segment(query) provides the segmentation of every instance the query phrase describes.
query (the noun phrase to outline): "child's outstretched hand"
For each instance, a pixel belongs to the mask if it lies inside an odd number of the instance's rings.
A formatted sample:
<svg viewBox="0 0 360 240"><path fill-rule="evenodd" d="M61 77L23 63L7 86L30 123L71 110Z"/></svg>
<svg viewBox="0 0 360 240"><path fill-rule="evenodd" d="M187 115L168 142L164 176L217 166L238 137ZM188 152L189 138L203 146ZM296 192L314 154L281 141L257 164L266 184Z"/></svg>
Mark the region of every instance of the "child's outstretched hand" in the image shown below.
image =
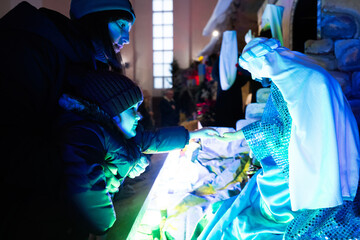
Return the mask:
<svg viewBox="0 0 360 240"><path fill-rule="evenodd" d="M189 132L190 138L190 139L201 138L209 138L217 136L219 136L219 134L215 129L211 128L201 128L201 129Z"/></svg>
<svg viewBox="0 0 360 240"><path fill-rule="evenodd" d="M149 164L149 163L146 157L144 156L142 156L139 161L135 163L135 165L130 171L128 175L130 178L134 178L139 176L140 174L144 172L146 168Z"/></svg>

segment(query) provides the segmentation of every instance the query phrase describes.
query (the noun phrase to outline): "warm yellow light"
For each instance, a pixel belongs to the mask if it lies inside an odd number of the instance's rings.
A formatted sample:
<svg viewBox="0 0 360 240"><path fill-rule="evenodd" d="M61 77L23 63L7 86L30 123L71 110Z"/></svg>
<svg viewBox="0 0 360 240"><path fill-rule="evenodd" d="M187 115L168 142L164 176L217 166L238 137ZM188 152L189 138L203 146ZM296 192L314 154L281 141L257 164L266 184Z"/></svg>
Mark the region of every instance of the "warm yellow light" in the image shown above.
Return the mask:
<svg viewBox="0 0 360 240"><path fill-rule="evenodd" d="M219 32L216 30L215 29L212 33L212 36L215 37L219 36Z"/></svg>

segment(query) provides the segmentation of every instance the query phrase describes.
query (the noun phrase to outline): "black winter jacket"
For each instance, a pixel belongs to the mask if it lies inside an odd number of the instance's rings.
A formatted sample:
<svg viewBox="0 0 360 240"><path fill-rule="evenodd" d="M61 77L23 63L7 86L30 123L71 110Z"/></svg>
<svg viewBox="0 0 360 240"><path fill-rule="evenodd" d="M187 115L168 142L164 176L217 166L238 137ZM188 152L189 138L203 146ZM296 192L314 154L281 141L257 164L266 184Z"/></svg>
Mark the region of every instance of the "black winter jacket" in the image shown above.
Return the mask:
<svg viewBox="0 0 360 240"><path fill-rule="evenodd" d="M0 177L1 188L6 194L2 197L3 203L1 209L5 222L0 234L6 239L26 239L30 231L35 236L42 236L46 239L56 239L53 233L59 231L60 224L55 224L52 220L56 221L61 218L56 211L61 211L56 202L60 199L58 195L61 164L57 160L53 141L54 137L52 129L53 123L58 110L58 100L66 83L68 69L74 65L79 65L94 69L93 49L90 40L85 38L67 17L48 9L37 9L26 2L22 2L0 19L0 78L1 82L0 93L1 124L2 148L2 173ZM22 225L23 231L17 231L18 225ZM25 216L32 216L30 221ZM52 236L45 236L48 232ZM45 227L46 222L50 225Z"/></svg>
<svg viewBox="0 0 360 240"><path fill-rule="evenodd" d="M117 192L120 185L134 165L140 158L145 157L141 152L151 153L164 152L171 150L184 148L189 139L189 133L184 127L162 128L154 132L144 131L141 125L138 125L137 134L133 139L125 140L116 126L109 117L93 105L89 104L83 104L67 96L60 99L60 105L67 110L62 115L59 122L62 139L62 157L65 164L65 176L67 184L67 193L72 205L81 221L85 222L90 232L98 234L106 232L113 224L116 218L111 198L111 194Z"/></svg>
<svg viewBox="0 0 360 240"><path fill-rule="evenodd" d="M93 50L89 39L85 39L68 18L54 11L46 9L37 9L26 2L22 2L3 17L0 21L0 51L2 55L0 59L0 67L1 89L0 100L1 108L4 113L1 118L1 127L2 133L6 140L3 148L19 153L12 156L15 161L7 162L8 171L12 176L14 171L24 178L14 180L10 175L3 178L9 179L9 184L21 186L24 181L38 174L40 182L40 176L52 170L45 171L44 168L49 160L46 156L52 152L50 144L52 138L51 131L52 124L57 112L58 100L66 83L68 69L74 65L82 65L94 69ZM30 184L24 188L33 188ZM51 176L42 176L46 178Z"/></svg>

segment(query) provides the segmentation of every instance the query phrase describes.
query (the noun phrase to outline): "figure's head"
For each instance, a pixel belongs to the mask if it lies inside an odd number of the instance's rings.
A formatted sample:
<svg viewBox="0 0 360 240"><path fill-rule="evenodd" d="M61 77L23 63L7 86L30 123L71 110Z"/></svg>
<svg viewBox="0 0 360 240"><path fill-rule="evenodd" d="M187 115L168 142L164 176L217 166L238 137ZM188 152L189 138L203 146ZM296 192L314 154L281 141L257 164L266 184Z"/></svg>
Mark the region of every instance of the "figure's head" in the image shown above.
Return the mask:
<svg viewBox="0 0 360 240"><path fill-rule="evenodd" d="M174 96L174 90L172 89L166 89L164 92L164 96L170 100L172 100Z"/></svg>
<svg viewBox="0 0 360 240"><path fill-rule="evenodd" d="M131 4L128 0L71 0L70 15L73 20L78 23L80 27L99 47L103 48L102 50L108 59L110 64L119 69L121 65L117 62L116 55L124 45L129 43L129 32L134 23L136 17Z"/></svg>
<svg viewBox="0 0 360 240"><path fill-rule="evenodd" d="M275 39L269 39L261 37L262 38L255 38L250 41L244 48L242 54L239 58L239 65L250 72L254 80L264 83L268 82L270 80L264 75L263 70L264 59L266 54L281 46L280 42Z"/></svg>
<svg viewBox="0 0 360 240"><path fill-rule="evenodd" d="M118 73L107 71L87 71L77 75L81 80L77 83L74 91L76 96L95 104L112 118L123 134L126 139L130 139L136 135L136 128L140 117L136 111L143 100L142 90L131 80L125 76Z"/></svg>

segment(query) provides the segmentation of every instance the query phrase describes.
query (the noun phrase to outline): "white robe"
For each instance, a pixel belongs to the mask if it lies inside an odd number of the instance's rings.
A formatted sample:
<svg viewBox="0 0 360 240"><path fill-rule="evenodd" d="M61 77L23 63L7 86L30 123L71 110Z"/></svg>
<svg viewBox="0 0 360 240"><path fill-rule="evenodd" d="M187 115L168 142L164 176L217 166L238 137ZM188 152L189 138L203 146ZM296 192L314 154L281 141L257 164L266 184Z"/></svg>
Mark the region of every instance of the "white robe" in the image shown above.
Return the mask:
<svg viewBox="0 0 360 240"><path fill-rule="evenodd" d="M221 48L219 60L219 65L220 85L222 90L225 91L231 88L235 81L236 80L237 72L238 51L237 44L237 36L236 31L225 31L223 34L223 38Z"/></svg>
<svg viewBox="0 0 360 240"><path fill-rule="evenodd" d="M325 70L316 64L305 55L283 47L279 47L261 56L257 56L248 62L240 58L240 65L254 76L270 78L278 87L287 103L292 120L291 136L289 146L289 185L292 210L326 208L332 207L342 204L344 200L354 200L359 180L360 151L359 134L355 118L338 82ZM244 51L248 51L251 47L258 46L267 39L257 38L252 40Z"/></svg>

